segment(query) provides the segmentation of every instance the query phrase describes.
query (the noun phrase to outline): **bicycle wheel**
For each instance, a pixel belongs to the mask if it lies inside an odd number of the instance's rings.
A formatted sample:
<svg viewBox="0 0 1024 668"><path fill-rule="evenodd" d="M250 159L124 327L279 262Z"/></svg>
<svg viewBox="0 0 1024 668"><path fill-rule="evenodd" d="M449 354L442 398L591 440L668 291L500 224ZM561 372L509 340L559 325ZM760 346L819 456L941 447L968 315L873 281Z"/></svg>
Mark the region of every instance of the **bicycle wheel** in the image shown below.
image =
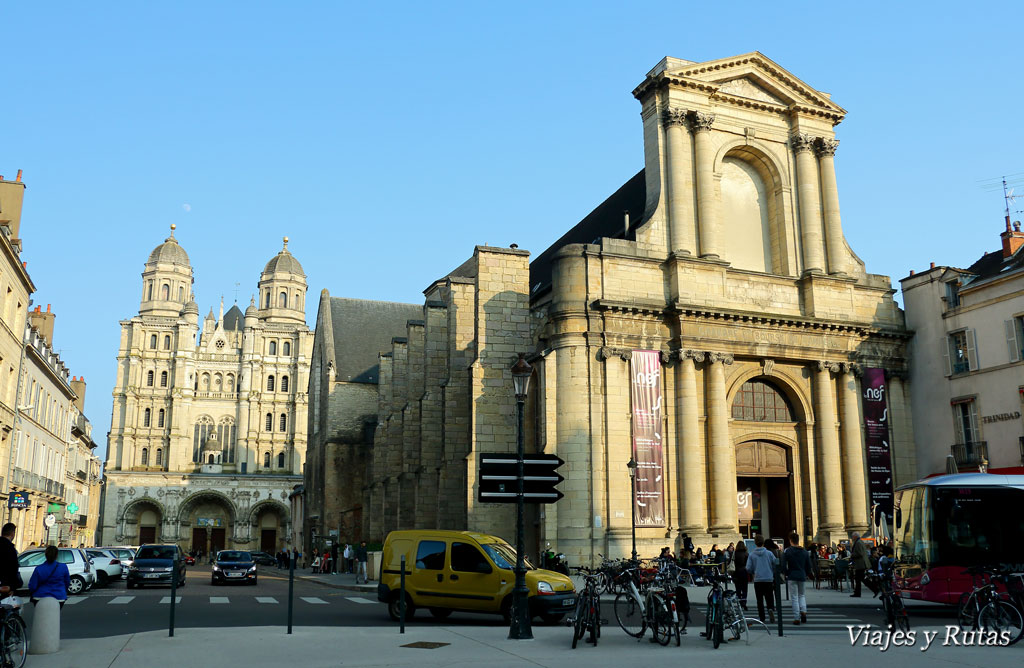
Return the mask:
<svg viewBox="0 0 1024 668"><path fill-rule="evenodd" d="M910 632L910 627L909 616L901 597L894 595L892 601L892 610L896 628L904 632Z"/></svg>
<svg viewBox="0 0 1024 668"><path fill-rule="evenodd" d="M595 637L600 639L601 633L601 628L602 622L600 597L599 596L592 599L593 621L596 635ZM596 638L595 642L596 645Z"/></svg>
<svg viewBox="0 0 1024 668"><path fill-rule="evenodd" d="M573 629L572 648L575 649L579 640L584 635L585 626L584 626L589 606L588 601L588 597L585 593L578 597L576 607L573 618Z"/></svg>
<svg viewBox="0 0 1024 668"><path fill-rule="evenodd" d="M961 596L958 602L957 619L960 630L963 631L974 630L977 626L978 607L977 598L973 592L964 592Z"/></svg>
<svg viewBox="0 0 1024 668"><path fill-rule="evenodd" d="M1007 632L1010 639L1010 644L1016 643L1024 632L1024 618L1019 610L1009 602L1001 600L995 600L986 606L979 615L979 628L985 631L995 631L999 633Z"/></svg>
<svg viewBox="0 0 1024 668"><path fill-rule="evenodd" d="M7 618L2 627L2 650L6 664L12 668L23 668L27 657L28 645L26 626L20 615L12 615Z"/></svg>
<svg viewBox="0 0 1024 668"><path fill-rule="evenodd" d="M719 598L715 607L715 617L712 630L713 636L713 648L718 649L724 638L724 630L723 607L721 598Z"/></svg>
<svg viewBox="0 0 1024 668"><path fill-rule="evenodd" d="M673 625L671 611L664 601L663 597L657 594L654 594L649 597L651 607L650 614L652 632L655 639L661 646L667 646L672 638L672 633Z"/></svg>
<svg viewBox="0 0 1024 668"><path fill-rule="evenodd" d="M620 593L615 597L614 607L616 619L621 628L632 637L639 638L643 636L646 628L646 624L641 607L631 595Z"/></svg>

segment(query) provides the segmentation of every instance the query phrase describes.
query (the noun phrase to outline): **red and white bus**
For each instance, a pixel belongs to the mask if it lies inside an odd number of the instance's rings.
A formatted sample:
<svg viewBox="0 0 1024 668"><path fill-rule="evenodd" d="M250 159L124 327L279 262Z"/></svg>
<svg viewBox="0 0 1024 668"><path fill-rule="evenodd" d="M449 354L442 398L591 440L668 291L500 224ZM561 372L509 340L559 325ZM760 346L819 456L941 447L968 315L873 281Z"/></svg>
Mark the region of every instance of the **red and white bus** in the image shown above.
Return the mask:
<svg viewBox="0 0 1024 668"><path fill-rule="evenodd" d="M962 573L969 566L983 565L998 566L1024 573L1024 475L1006 475L975 473L966 473L934 477L901 487L896 491L894 505L894 541L896 557L896 583L904 598L956 604L963 592L972 590L972 577Z"/></svg>

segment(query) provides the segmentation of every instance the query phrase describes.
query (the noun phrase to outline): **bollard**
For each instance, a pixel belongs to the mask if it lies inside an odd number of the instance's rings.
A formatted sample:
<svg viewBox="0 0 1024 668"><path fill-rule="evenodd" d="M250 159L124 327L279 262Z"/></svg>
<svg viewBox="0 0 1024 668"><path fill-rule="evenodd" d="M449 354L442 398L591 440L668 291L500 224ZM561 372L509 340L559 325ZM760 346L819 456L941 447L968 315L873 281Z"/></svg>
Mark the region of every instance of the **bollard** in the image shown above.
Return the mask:
<svg viewBox="0 0 1024 668"><path fill-rule="evenodd" d="M175 616L176 594L178 575L178 561L174 560L172 567L172 575L169 614L169 637L174 637Z"/></svg>
<svg viewBox="0 0 1024 668"><path fill-rule="evenodd" d="M403 554L400 561L401 565L400 584L400 634L405 634L405 614L406 610L405 587L406 561L405 555Z"/></svg>
<svg viewBox="0 0 1024 668"><path fill-rule="evenodd" d="M293 600L294 578L294 573L296 558L295 553L291 553L289 557L289 578L288 599L287 622L287 634L292 634L293 620Z"/></svg>
<svg viewBox="0 0 1024 668"><path fill-rule="evenodd" d="M60 648L60 604L57 599L50 597L39 598L35 606L32 626L31 641L29 647L29 654L46 654L58 652Z"/></svg>

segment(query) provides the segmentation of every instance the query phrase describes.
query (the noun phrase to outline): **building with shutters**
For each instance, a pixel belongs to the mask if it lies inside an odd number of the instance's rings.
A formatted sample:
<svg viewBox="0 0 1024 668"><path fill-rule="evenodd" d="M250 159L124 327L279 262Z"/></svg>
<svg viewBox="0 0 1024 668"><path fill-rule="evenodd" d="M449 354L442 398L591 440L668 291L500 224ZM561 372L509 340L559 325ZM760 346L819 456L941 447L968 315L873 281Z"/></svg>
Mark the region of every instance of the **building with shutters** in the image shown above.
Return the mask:
<svg viewBox="0 0 1024 668"><path fill-rule="evenodd" d="M701 63L665 57L632 92L640 104L645 166L546 250L534 256L522 249L477 246L467 261L426 288L422 313L380 358L377 424L364 492L363 529L371 542L398 528L425 527L480 530L513 538L513 506L479 502L476 477L481 453L514 451L516 427L510 368L522 351L534 368L526 404L526 451L556 454L563 459L562 501L528 508L527 538L531 555L548 543L577 564L630 553L632 506L638 510L637 542L640 554L653 557L664 544L680 547L684 533L705 547L758 533L782 537L794 529L810 540L834 542L868 526L869 501L861 371L885 377L884 442L891 460L881 485L916 480L914 441L908 402L906 343L909 337L889 277L870 273L845 240L838 199L835 128L847 113L833 99L758 52ZM632 495L627 461L637 457L640 494ZM637 395L650 390L651 411L637 413Z"/></svg>
<svg viewBox="0 0 1024 668"><path fill-rule="evenodd" d="M243 314L237 303L225 312L222 300L216 317L212 308L201 324L193 292L193 270L187 254L172 234L150 254L142 274L139 314L122 322L108 451L102 535L104 544L177 543L185 550L206 553L229 547L274 552L290 543L289 495L302 478L306 444L308 375L313 336L305 322L306 278L299 261L287 250L287 236L282 250L268 261L259 277L256 294Z"/></svg>
<svg viewBox="0 0 1024 668"><path fill-rule="evenodd" d="M1024 288L1024 233L1007 216L999 250L985 254L966 269L933 264L926 272L913 273L901 280L908 327L915 333L910 345L912 397L912 409L919 447L919 470L922 475L947 472L947 457L952 457L959 471L985 469L994 473L1024 473Z"/></svg>

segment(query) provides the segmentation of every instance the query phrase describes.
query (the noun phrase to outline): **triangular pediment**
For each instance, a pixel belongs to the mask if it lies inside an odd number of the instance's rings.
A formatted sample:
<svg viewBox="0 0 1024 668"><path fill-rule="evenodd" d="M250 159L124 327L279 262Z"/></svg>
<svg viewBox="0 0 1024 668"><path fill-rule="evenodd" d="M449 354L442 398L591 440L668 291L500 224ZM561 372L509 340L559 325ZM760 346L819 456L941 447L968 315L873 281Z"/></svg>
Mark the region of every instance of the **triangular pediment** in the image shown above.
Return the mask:
<svg viewBox="0 0 1024 668"><path fill-rule="evenodd" d="M804 107L820 110L840 118L847 112L831 100L829 95L815 89L760 53L752 52L741 56L699 63L683 63L677 61L665 71L665 75L701 84L715 89L712 97L737 97L785 107Z"/></svg>

